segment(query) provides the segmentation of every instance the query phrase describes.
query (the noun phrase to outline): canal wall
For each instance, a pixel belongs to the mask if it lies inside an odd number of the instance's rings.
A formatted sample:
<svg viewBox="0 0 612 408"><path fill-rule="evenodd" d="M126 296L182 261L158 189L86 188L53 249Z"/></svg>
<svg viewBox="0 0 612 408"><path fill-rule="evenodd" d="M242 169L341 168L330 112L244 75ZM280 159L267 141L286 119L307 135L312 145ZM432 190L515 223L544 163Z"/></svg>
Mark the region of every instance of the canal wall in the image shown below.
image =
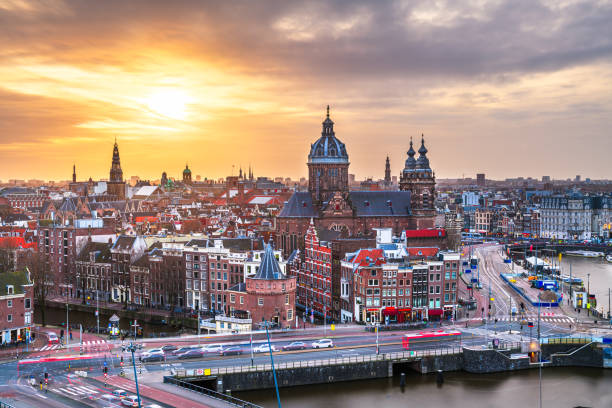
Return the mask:
<svg viewBox="0 0 612 408"><path fill-rule="evenodd" d="M503 349L464 348L458 352L421 355L413 353L398 353L386 354L347 361L321 360L279 364L276 369L278 387L285 387L382 378L413 370L423 374L450 371L463 371L480 374L530 369L540 365L536 362L531 362L527 353L522 353L520 343ZM236 391L244 391L273 388L275 384L271 366L261 368L253 367L236 367L218 370L208 375L195 375L199 370L183 370L177 374L176 378L197 385L207 387L219 392ZM569 366L592 367L607 367L604 363L604 351L609 345L598 343L542 344L543 367L565 367Z"/></svg>
<svg viewBox="0 0 612 408"><path fill-rule="evenodd" d="M391 377L389 361L371 361L360 364L352 364L314 367L303 367L286 370L276 370L278 387L285 387L329 383ZM216 392L237 391L243 391L260 389L275 388L274 380L272 371L264 371L262 372L246 372L217 376L216 387ZM199 381L189 381L197 385Z"/></svg>

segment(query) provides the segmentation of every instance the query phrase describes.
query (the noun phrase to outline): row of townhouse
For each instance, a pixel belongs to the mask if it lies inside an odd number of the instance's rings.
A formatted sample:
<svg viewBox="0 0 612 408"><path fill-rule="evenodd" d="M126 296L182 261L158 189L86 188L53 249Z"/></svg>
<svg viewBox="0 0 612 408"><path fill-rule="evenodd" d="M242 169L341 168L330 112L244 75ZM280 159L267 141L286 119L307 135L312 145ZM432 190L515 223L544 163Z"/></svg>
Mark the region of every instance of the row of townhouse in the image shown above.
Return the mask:
<svg viewBox="0 0 612 408"><path fill-rule="evenodd" d="M350 308L341 310L342 321L356 321L371 324L414 321L426 319L447 319L453 317L457 306L457 280L460 268L460 254L453 252L440 252L437 260L431 260L415 262L404 259L396 259L387 257L383 248L370 248L347 254L342 262L341 295Z"/></svg>

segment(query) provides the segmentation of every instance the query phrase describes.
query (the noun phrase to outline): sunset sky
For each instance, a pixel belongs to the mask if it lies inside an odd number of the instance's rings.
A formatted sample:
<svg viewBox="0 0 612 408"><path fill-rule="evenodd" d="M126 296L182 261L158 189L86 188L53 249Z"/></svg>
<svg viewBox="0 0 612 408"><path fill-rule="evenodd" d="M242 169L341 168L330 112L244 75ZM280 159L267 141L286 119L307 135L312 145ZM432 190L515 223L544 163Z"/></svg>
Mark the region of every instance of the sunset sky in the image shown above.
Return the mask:
<svg viewBox="0 0 612 408"><path fill-rule="evenodd" d="M0 179L69 179L75 162L79 179L108 178L114 137L119 143L124 176L158 179L163 171L177 178L186 164L202 177L219 178L252 164L256 176L305 176L308 148L320 135L326 104L330 104L337 137L346 144L351 163L350 172L362 177L383 178L385 156L389 154L394 176L403 168L410 136L425 134L431 164L438 178L471 176L484 171L488 178L534 176L612 178L612 1L590 0L285 1L252 1L0 0Z"/></svg>

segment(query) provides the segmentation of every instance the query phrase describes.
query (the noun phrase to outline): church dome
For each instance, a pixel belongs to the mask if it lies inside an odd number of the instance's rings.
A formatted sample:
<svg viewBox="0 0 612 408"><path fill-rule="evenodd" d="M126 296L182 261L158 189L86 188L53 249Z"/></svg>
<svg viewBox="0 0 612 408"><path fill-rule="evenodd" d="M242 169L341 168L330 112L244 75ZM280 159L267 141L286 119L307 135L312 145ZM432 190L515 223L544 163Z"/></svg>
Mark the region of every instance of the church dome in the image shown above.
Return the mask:
<svg viewBox="0 0 612 408"><path fill-rule="evenodd" d="M187 167L189 166L187 164L186 167L183 172L183 175L190 174L191 174L191 170Z"/></svg>
<svg viewBox="0 0 612 408"><path fill-rule="evenodd" d="M424 138L422 135L422 142L421 146L418 151L420 155L416 162L416 166L418 169L429 170L430 170L430 165L429 160L426 155L428 151L425 146L424 143Z"/></svg>
<svg viewBox="0 0 612 408"><path fill-rule="evenodd" d="M308 158L308 163L348 163L348 155L346 149L345 144L336 138L333 128L334 123L329 116L329 107L328 105L326 118L322 124L322 133L320 138L316 142L311 145L311 149Z"/></svg>
<svg viewBox="0 0 612 408"><path fill-rule="evenodd" d="M416 160L414 157L416 153L413 148L413 143L411 137L410 143L410 147L407 153L408 157L406 161L405 160L405 165L404 172L411 171L409 170L414 170L416 167Z"/></svg>

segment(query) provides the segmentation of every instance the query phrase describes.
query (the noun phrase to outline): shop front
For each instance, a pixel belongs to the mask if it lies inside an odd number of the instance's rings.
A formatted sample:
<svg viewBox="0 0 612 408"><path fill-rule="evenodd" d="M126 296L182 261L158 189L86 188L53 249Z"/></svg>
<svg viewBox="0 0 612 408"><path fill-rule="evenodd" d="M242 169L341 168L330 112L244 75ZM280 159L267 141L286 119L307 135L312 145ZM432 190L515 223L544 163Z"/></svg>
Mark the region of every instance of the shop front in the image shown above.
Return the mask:
<svg viewBox="0 0 612 408"><path fill-rule="evenodd" d="M444 310L439 308L435 308L433 309L429 309L428 311L428 315L429 321L440 321L444 314Z"/></svg>
<svg viewBox="0 0 612 408"><path fill-rule="evenodd" d="M366 323L371 324L376 324L381 322L381 313L380 309L376 308L368 308L364 310L364 319Z"/></svg>

